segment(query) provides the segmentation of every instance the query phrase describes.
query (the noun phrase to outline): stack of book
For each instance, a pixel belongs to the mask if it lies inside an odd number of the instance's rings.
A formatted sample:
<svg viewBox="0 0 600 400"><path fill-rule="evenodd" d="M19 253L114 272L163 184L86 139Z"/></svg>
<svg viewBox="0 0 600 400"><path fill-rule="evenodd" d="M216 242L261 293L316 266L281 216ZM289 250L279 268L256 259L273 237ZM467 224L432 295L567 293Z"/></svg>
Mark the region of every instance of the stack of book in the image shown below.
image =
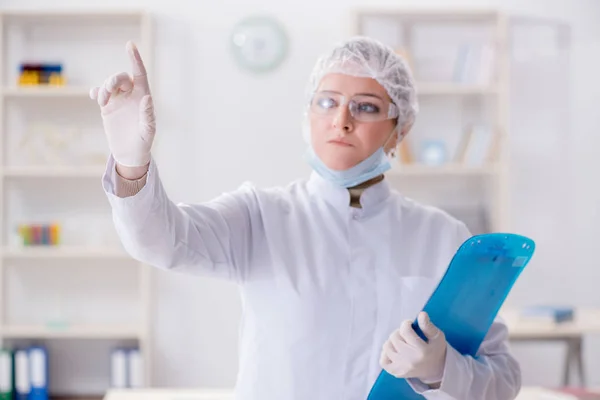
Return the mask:
<svg viewBox="0 0 600 400"><path fill-rule="evenodd" d="M41 345L21 348L0 350L0 400L49 400L49 358L47 349ZM144 377L143 372L144 368L142 356L140 350L136 348L116 348L111 355L111 378L110 387L115 388L139 388L143 386Z"/></svg>
<svg viewBox="0 0 600 400"><path fill-rule="evenodd" d="M46 348L41 346L33 346L25 348L21 348L14 350L0 350L0 400L42 400L48 400L48 353Z"/></svg>

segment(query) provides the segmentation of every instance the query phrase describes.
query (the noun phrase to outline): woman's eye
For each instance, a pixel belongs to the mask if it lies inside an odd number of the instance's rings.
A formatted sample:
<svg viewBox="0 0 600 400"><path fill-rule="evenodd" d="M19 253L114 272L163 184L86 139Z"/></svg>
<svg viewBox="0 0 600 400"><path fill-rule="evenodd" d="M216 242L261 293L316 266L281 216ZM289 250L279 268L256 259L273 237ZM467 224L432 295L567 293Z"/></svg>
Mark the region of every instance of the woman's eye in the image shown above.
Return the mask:
<svg viewBox="0 0 600 400"><path fill-rule="evenodd" d="M336 106L336 103L334 99L330 98L322 98L318 100L318 105L322 108L327 109L332 108Z"/></svg>
<svg viewBox="0 0 600 400"><path fill-rule="evenodd" d="M359 112L372 113L379 113L380 109L377 105L369 103L359 103L357 108Z"/></svg>

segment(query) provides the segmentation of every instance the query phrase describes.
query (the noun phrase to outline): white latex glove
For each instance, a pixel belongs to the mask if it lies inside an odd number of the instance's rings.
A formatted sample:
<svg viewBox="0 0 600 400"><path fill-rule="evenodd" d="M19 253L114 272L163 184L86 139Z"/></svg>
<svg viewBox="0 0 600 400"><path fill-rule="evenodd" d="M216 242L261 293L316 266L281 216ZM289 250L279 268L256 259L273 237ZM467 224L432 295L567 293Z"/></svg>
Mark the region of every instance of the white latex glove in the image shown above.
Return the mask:
<svg viewBox="0 0 600 400"><path fill-rule="evenodd" d="M90 97L98 102L101 108L101 113L105 132L110 150L116 162L127 167L138 167L147 165L150 160L151 149L155 134L156 127L153 103L148 82L146 70L140 55L136 47L132 42L128 42L126 48L132 63L132 76L125 72L117 73L106 79L102 86L91 88Z"/></svg>
<svg viewBox="0 0 600 400"><path fill-rule="evenodd" d="M429 385L438 384L442 381L446 357L447 345L444 333L431 322L427 313L421 312L417 319L419 327L428 339L428 343L421 339L411 326L412 322L407 320L403 322L400 328L393 332L383 346L380 362L381 367L390 374L398 378L416 378Z"/></svg>

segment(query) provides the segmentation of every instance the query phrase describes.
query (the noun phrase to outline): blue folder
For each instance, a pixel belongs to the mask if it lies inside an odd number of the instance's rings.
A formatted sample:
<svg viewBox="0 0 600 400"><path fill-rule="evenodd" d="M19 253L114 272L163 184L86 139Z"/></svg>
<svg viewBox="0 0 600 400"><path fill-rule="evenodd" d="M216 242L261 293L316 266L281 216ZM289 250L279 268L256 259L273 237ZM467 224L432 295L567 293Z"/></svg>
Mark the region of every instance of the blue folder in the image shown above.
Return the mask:
<svg viewBox="0 0 600 400"><path fill-rule="evenodd" d="M444 332L448 343L461 354L475 357L484 338L518 277L530 260L535 250L535 243L529 238L515 234L501 233L493 233L474 236L463 243L454 256L444 276L422 310L428 313L433 323ZM425 398L421 395L416 393L405 379L397 378L382 370L371 390L367 400L418 400ZM426 340L415 319L412 327L422 338Z"/></svg>
<svg viewBox="0 0 600 400"><path fill-rule="evenodd" d="M27 349L19 348L15 350L14 357L14 369L15 389L14 393L15 395L14 400L28 400L31 390L29 376L29 357Z"/></svg>
<svg viewBox="0 0 600 400"><path fill-rule="evenodd" d="M49 374L49 362L47 349L43 346L33 346L28 349L29 357L30 377L30 392L28 400L48 400L49 396L48 388Z"/></svg>

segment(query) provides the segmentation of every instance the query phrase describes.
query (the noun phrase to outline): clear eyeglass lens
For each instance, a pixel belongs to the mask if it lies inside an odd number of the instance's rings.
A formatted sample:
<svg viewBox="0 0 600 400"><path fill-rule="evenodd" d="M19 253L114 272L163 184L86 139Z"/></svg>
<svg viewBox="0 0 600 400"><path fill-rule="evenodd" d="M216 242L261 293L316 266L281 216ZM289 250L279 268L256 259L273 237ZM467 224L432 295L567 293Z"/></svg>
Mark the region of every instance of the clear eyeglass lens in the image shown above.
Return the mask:
<svg viewBox="0 0 600 400"><path fill-rule="evenodd" d="M340 107L347 106L353 118L359 121L368 122L380 121L398 117L397 108L394 104L372 96L354 96L347 102L345 96L336 93L322 92L315 95L311 104L311 110L313 113L327 116L336 116Z"/></svg>

